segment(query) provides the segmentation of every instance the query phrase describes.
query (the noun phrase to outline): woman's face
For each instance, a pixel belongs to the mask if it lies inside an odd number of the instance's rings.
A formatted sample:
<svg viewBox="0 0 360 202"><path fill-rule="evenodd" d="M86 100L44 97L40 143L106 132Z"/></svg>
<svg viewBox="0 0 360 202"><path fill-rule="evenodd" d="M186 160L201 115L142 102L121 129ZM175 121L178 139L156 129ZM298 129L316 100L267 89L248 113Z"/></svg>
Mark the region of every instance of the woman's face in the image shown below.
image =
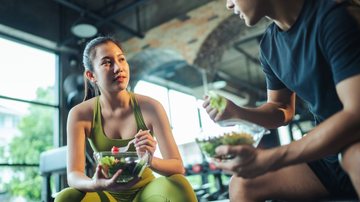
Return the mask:
<svg viewBox="0 0 360 202"><path fill-rule="evenodd" d="M261 4L260 0L226 0L226 5L227 9L231 10L232 9L234 13L240 17L241 19L245 20L245 24L248 26L252 26L256 24L262 17L264 17L261 12L264 9L260 9L265 7ZM261 2L265 2L267 1L263 1Z"/></svg>
<svg viewBox="0 0 360 202"><path fill-rule="evenodd" d="M101 91L117 92L121 90L126 90L129 82L130 76L129 66L123 52L117 45L112 42L108 42L98 45L94 50L92 56L92 61L94 68L94 73L95 81Z"/></svg>

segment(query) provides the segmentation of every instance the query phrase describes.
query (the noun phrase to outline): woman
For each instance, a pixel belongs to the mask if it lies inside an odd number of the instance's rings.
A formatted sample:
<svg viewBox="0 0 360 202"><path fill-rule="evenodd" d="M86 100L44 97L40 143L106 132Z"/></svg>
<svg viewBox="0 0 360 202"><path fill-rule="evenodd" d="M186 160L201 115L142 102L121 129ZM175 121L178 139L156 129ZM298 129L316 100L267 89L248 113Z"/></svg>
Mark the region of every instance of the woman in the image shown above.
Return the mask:
<svg viewBox="0 0 360 202"><path fill-rule="evenodd" d="M196 197L190 185L184 176L184 169L180 155L173 137L167 116L161 104L157 101L149 97L132 93L127 90L130 77L130 69L120 44L114 39L110 37L99 37L90 41L85 48L83 56L83 62L85 69L84 73L86 88L84 101L71 109L69 113L67 128L68 156L67 177L70 188L66 188L57 195L55 201L94 201L94 195L98 195L101 201L107 201L111 200L124 201L196 201ZM97 166L94 177L90 178L84 174L85 162L85 142L87 138L94 151L110 151L113 146L124 146L135 137L135 146L130 147L129 151L147 152L153 156L158 141L163 159L152 157L149 161L150 168L146 168L141 177L124 184L116 184L116 179L121 173L121 169L111 178L104 177L101 164ZM151 170L167 177L155 178Z"/></svg>

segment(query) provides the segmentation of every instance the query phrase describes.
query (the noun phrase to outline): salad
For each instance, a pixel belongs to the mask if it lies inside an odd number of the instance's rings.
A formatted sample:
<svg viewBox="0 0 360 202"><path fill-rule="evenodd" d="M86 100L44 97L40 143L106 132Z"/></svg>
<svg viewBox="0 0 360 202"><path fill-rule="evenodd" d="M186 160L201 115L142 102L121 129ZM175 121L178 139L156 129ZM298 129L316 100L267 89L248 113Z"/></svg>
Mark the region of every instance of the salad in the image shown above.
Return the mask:
<svg viewBox="0 0 360 202"><path fill-rule="evenodd" d="M117 180L118 183L125 183L130 181L136 177L140 177L145 168L147 164L147 160L143 157L139 157L136 152L126 152L122 153L106 152L99 152L95 153L95 157L99 164L102 165L104 171L110 179L119 169L122 169L122 173Z"/></svg>
<svg viewBox="0 0 360 202"><path fill-rule="evenodd" d="M202 151L206 157L221 159L229 159L234 157L232 156L217 156L215 150L218 146L223 145L239 145L244 144L249 145L253 145L255 141L254 140L252 135L247 133L241 132L231 132L229 133L225 133L221 136L214 137L210 137L201 140L197 138L196 141Z"/></svg>
<svg viewBox="0 0 360 202"><path fill-rule="evenodd" d="M252 145L253 147L257 147L264 134L270 133L270 131L265 128L254 123L250 122L240 119L228 119L216 123L206 130L202 132L202 135L198 138L196 138L196 142L204 155L207 161L219 161L234 158L234 156L230 155L217 156L215 150L218 146L223 145Z"/></svg>

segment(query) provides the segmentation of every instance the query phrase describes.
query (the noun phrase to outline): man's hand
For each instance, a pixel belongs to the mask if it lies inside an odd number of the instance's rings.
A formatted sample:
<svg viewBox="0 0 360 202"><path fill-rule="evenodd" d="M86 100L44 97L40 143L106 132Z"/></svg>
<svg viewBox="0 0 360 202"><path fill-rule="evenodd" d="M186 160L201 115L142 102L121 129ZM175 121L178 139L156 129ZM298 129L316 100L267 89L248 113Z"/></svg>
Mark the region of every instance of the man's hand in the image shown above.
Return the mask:
<svg viewBox="0 0 360 202"><path fill-rule="evenodd" d="M227 119L235 118L234 109L239 106L237 106L231 101L221 96L217 95L208 95L204 97L203 109L204 108L212 120L216 122L219 121Z"/></svg>
<svg viewBox="0 0 360 202"><path fill-rule="evenodd" d="M224 145L217 147L216 151L217 155L229 155L236 156L232 159L216 163L216 166L221 169L226 173L232 174L239 177L248 178L253 178L263 174L269 171L270 166L272 162L268 152L265 150L257 149L250 145L239 145L235 146Z"/></svg>

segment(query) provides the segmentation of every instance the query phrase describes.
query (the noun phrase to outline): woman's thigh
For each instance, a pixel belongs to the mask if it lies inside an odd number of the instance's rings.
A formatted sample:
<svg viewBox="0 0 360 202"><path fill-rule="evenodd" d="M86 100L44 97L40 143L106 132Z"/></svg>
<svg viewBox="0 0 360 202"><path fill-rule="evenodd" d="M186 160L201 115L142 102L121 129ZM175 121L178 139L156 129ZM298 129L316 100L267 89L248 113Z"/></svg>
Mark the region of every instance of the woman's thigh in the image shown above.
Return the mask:
<svg viewBox="0 0 360 202"><path fill-rule="evenodd" d="M149 201L155 201L160 202L164 201L181 202L193 202L197 201L196 196L190 184L184 176L179 174L168 177L161 177L157 178L144 187L145 188L138 193L134 201L144 202Z"/></svg>

